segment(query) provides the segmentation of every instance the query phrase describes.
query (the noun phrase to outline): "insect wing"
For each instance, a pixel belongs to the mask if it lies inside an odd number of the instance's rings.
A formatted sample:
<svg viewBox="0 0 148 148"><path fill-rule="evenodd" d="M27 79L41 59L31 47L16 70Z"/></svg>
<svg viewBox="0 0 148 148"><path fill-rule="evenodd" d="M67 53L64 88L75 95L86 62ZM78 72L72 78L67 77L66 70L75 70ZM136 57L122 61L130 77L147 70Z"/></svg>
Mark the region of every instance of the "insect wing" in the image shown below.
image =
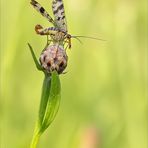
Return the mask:
<svg viewBox="0 0 148 148"><path fill-rule="evenodd" d="M62 31L67 32L67 26L65 14L64 5L62 0L53 0L52 4L52 8L54 16L54 20L56 24L57 27Z"/></svg>
<svg viewBox="0 0 148 148"><path fill-rule="evenodd" d="M43 16L50 22L54 25L54 20L52 18L48 13L37 1L33 0L31 0L30 4Z"/></svg>

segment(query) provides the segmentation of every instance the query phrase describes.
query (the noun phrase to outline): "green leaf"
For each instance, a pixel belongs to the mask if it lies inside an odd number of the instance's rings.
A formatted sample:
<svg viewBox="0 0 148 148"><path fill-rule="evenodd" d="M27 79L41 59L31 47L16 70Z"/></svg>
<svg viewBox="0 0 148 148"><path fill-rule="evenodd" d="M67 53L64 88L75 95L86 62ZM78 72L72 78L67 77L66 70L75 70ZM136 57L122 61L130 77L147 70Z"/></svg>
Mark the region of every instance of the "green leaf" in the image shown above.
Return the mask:
<svg viewBox="0 0 148 148"><path fill-rule="evenodd" d="M37 144L42 133L47 129L54 119L58 111L60 103L61 94L61 88L59 76L57 72L55 71L54 70L51 74L45 73L45 77L43 83L41 98L40 106L39 111L39 118L36 125L32 141L30 148L36 148Z"/></svg>
<svg viewBox="0 0 148 148"><path fill-rule="evenodd" d="M39 120L37 121L40 123L38 123L40 127L42 124L43 118L44 118L47 105L47 103L49 98L51 83L51 76L49 74L45 74L45 77L43 83L42 89L41 100L39 110Z"/></svg>
<svg viewBox="0 0 148 148"><path fill-rule="evenodd" d="M42 124L41 130L42 132L51 124L55 117L58 111L60 103L61 93L60 95L61 89L61 88L59 76L57 72L55 70L53 73L52 71L51 78L51 83L49 96L45 112L44 118Z"/></svg>
<svg viewBox="0 0 148 148"><path fill-rule="evenodd" d="M31 54L37 69L41 71L42 69L43 71L43 69L39 63L37 59L33 50L32 46L28 43L29 48L31 52Z"/></svg>

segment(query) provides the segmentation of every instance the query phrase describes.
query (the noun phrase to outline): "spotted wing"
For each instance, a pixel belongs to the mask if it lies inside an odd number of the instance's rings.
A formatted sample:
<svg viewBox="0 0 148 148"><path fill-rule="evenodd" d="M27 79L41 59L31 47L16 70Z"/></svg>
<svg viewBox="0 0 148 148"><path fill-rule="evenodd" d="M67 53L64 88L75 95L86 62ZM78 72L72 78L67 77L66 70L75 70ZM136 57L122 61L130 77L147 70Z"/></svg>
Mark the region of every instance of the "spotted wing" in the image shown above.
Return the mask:
<svg viewBox="0 0 148 148"><path fill-rule="evenodd" d="M53 0L52 4L52 8L54 16L54 20L57 27L62 31L67 32L67 25L65 15L64 7L63 0Z"/></svg>
<svg viewBox="0 0 148 148"><path fill-rule="evenodd" d="M30 4L43 16L50 22L54 25L55 24L53 19L52 18L48 13L37 1L33 0L31 0Z"/></svg>

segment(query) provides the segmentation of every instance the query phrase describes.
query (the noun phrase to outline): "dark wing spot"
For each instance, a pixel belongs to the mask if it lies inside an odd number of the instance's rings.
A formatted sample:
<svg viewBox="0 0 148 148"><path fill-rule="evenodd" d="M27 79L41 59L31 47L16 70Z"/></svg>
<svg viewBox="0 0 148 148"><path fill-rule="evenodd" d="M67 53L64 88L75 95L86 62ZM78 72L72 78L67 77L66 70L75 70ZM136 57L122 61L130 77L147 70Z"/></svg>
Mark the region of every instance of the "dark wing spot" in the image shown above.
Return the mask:
<svg viewBox="0 0 148 148"><path fill-rule="evenodd" d="M57 10L53 10L53 12L55 15L58 11L58 8Z"/></svg>
<svg viewBox="0 0 148 148"><path fill-rule="evenodd" d="M63 4L62 4L57 8L60 10L64 8Z"/></svg>
<svg viewBox="0 0 148 148"><path fill-rule="evenodd" d="M64 7L62 3L57 9L58 10L53 11L54 14L58 13L58 11L63 9Z"/></svg>
<svg viewBox="0 0 148 148"><path fill-rule="evenodd" d="M57 20L59 21L61 18L62 17L58 17Z"/></svg>
<svg viewBox="0 0 148 148"><path fill-rule="evenodd" d="M64 19L66 17L64 16L61 18Z"/></svg>
<svg viewBox="0 0 148 148"><path fill-rule="evenodd" d="M62 11L61 14L62 15L65 13Z"/></svg>
<svg viewBox="0 0 148 148"><path fill-rule="evenodd" d="M41 14L42 12L43 14L45 10L42 6L40 9Z"/></svg>
<svg viewBox="0 0 148 148"><path fill-rule="evenodd" d="M32 1L30 3L35 6L37 6L35 5L39 3L34 0L30 0Z"/></svg>

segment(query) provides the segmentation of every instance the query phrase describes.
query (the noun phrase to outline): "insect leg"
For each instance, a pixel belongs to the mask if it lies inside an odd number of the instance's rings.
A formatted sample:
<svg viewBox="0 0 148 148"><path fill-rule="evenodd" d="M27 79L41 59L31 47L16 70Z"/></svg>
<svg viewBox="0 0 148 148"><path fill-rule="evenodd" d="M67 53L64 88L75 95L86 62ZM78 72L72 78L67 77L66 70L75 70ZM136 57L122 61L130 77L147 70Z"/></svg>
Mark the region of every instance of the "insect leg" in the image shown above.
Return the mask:
<svg viewBox="0 0 148 148"><path fill-rule="evenodd" d="M51 44L50 43L53 41L50 39L49 40L49 35L47 35L47 46Z"/></svg>
<svg viewBox="0 0 148 148"><path fill-rule="evenodd" d="M71 47L71 38L68 38L68 44L70 50Z"/></svg>
<svg viewBox="0 0 148 148"><path fill-rule="evenodd" d="M68 47L70 50L71 46L71 38L67 38L64 42L64 46L66 42L68 45L67 44L66 49Z"/></svg>
<svg viewBox="0 0 148 148"><path fill-rule="evenodd" d="M57 31L54 27L44 28L40 25L36 25L35 28L36 33L42 35L49 35L54 36L57 32Z"/></svg>
<svg viewBox="0 0 148 148"><path fill-rule="evenodd" d="M67 47L66 45L65 50L69 47L69 44L67 44Z"/></svg>
<svg viewBox="0 0 148 148"><path fill-rule="evenodd" d="M36 25L35 28L36 33L42 35L49 35L50 34L50 30L49 32L48 28L45 28L45 29L40 25Z"/></svg>

